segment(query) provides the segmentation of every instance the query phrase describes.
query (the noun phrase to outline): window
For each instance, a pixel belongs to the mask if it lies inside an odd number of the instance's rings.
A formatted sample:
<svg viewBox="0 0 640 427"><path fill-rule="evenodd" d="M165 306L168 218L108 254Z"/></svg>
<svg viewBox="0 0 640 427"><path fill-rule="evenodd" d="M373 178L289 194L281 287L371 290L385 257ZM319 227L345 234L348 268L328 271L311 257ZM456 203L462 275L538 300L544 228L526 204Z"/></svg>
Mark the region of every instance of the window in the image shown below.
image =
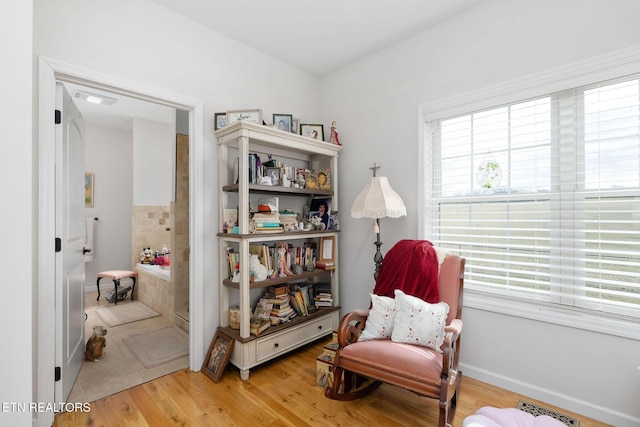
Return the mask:
<svg viewBox="0 0 640 427"><path fill-rule="evenodd" d="M467 259L465 289L474 293L609 316L640 320L640 76L630 77L581 87L425 123L425 150L429 163L425 165L425 199L427 203L425 230L435 244L454 249Z"/></svg>

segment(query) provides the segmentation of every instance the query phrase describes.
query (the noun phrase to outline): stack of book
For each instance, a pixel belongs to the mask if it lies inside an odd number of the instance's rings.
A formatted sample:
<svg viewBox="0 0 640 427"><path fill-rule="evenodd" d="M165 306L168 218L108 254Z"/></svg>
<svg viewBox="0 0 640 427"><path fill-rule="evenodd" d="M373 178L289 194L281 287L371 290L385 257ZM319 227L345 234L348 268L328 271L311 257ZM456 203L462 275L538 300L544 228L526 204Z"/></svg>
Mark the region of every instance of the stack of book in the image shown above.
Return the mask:
<svg viewBox="0 0 640 427"><path fill-rule="evenodd" d="M331 282L317 282L314 287L314 303L316 308L325 308L333 306L333 302L331 286Z"/></svg>
<svg viewBox="0 0 640 427"><path fill-rule="evenodd" d="M279 212L279 217L280 223L284 230L285 231L293 231L297 230L298 226L298 216L294 211L287 210Z"/></svg>
<svg viewBox="0 0 640 427"><path fill-rule="evenodd" d="M313 296L313 286L309 284L302 285L298 284L294 284L291 291L289 292L291 304L297 313L302 316L308 316L310 312L314 312L315 306Z"/></svg>
<svg viewBox="0 0 640 427"><path fill-rule="evenodd" d="M290 303L290 296L288 293L289 288L288 285L278 285L276 286L270 286L267 293L259 299L259 305L270 306L269 318L274 320L274 323L280 323L288 321L297 315L296 311L292 307Z"/></svg>
<svg viewBox="0 0 640 427"><path fill-rule="evenodd" d="M253 219L255 223L255 233L261 234L280 233L284 231L281 226L280 219L280 214L277 212L258 212L253 214Z"/></svg>

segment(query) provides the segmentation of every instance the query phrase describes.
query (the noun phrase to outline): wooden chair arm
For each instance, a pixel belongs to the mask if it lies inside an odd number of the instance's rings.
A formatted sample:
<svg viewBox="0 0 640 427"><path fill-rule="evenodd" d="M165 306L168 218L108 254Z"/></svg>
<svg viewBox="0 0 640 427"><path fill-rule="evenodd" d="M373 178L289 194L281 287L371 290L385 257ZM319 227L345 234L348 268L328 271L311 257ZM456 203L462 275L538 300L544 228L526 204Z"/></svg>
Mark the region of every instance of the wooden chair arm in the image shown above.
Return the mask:
<svg viewBox="0 0 640 427"><path fill-rule="evenodd" d="M460 337L463 324L462 320L458 319L454 319L451 323L445 327L445 339L442 347L443 353L442 378L448 378L451 374L456 375L458 370Z"/></svg>
<svg viewBox="0 0 640 427"><path fill-rule="evenodd" d="M343 316L338 327L338 342L340 349L350 344L357 342L361 332L364 328L369 312L369 310L356 310Z"/></svg>

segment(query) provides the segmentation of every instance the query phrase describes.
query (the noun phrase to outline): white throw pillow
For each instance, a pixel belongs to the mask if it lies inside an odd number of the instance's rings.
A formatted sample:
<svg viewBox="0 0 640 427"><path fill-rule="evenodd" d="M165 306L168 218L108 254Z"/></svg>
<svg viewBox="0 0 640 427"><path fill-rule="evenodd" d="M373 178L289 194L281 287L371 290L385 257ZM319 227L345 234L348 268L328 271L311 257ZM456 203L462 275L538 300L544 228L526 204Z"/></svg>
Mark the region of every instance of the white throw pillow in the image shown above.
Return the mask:
<svg viewBox="0 0 640 427"><path fill-rule="evenodd" d="M360 336L359 340L382 339L386 339L390 338L393 329L395 312L396 311L394 299L389 297L370 294L372 303L372 307L369 313L365 327Z"/></svg>
<svg viewBox="0 0 640 427"><path fill-rule="evenodd" d="M445 336L444 329L449 311L449 306L444 302L433 304L428 303L416 297L408 295L399 290L394 290L395 295L396 313L394 320L393 329L391 337L392 341L424 346L441 352L440 346L442 345Z"/></svg>

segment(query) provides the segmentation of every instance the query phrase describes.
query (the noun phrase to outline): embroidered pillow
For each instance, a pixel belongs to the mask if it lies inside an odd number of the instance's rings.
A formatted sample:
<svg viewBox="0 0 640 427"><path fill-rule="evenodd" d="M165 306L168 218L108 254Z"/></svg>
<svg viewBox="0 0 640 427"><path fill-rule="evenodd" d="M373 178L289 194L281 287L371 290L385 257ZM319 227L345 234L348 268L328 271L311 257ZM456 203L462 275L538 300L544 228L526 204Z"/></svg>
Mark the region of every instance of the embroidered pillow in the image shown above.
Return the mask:
<svg viewBox="0 0 640 427"><path fill-rule="evenodd" d="M394 320L393 330L391 336L392 341L424 346L441 352L440 348L444 340L444 329L449 310L449 306L444 302L433 304L428 303L418 298L406 294L400 290L394 290L395 296L396 312Z"/></svg>
<svg viewBox="0 0 640 427"><path fill-rule="evenodd" d="M372 305L365 327L360 336L359 340L382 339L386 339L390 338L393 329L395 312L396 311L394 299L389 297L370 294Z"/></svg>

